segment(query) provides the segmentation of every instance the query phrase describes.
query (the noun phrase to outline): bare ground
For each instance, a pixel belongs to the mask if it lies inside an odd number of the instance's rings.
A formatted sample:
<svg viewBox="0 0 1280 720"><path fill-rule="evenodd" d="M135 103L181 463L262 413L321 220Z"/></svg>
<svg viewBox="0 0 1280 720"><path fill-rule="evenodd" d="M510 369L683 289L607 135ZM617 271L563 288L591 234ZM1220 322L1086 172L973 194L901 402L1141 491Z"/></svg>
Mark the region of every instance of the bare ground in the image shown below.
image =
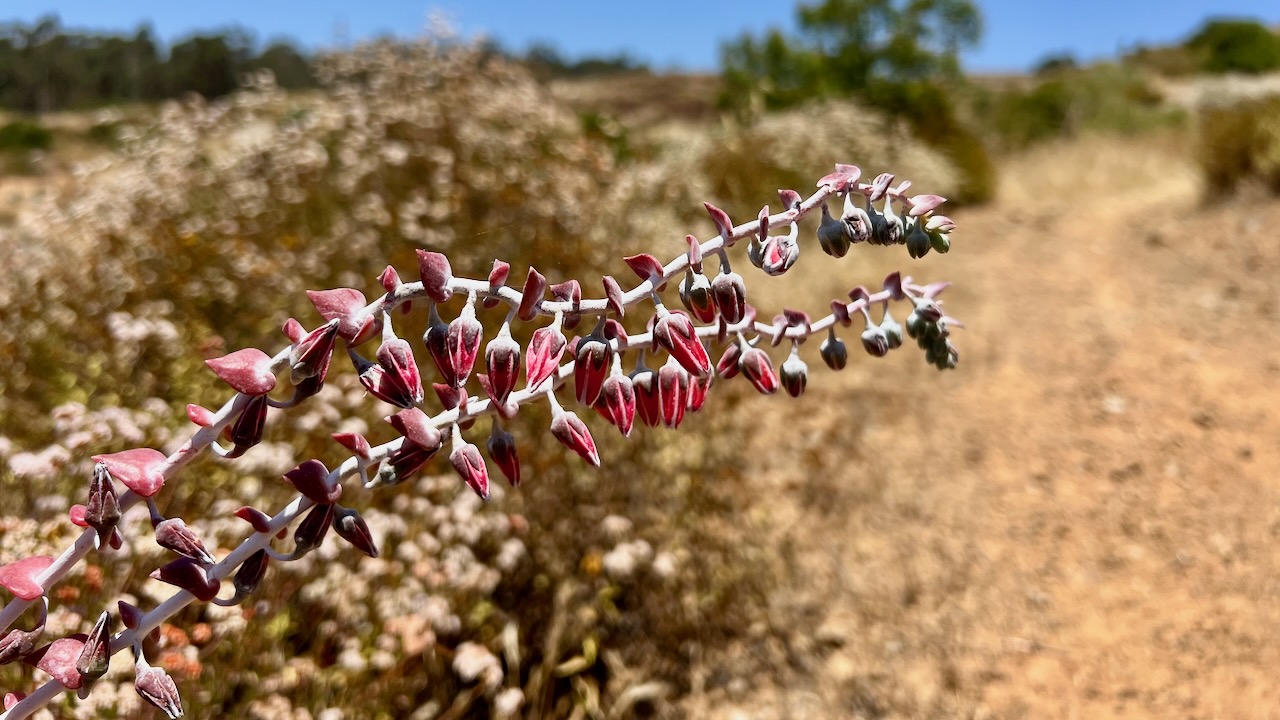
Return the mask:
<svg viewBox="0 0 1280 720"><path fill-rule="evenodd" d="M688 714L715 718L866 717L1272 717L1280 701L1278 565L1271 547L1280 531L1276 470L1278 466L1276 273L1280 268L1280 202L1239 200L1222 207L1202 207L1194 170L1180 145L1116 140L1047 147L1012 162L998 205L957 214L960 227L952 254L915 263L866 248L838 264L801 259L805 285L840 292L901 265L923 280L952 279L947 309L970 324L960 338L961 369L939 375L907 346L883 361L862 358L840 375L813 366L808 396L798 403L774 398L751 442L756 449L775 448L746 481L776 533L772 541L787 581L771 602L769 621L729 652L702 660ZM734 676L763 655L788 669Z"/></svg>

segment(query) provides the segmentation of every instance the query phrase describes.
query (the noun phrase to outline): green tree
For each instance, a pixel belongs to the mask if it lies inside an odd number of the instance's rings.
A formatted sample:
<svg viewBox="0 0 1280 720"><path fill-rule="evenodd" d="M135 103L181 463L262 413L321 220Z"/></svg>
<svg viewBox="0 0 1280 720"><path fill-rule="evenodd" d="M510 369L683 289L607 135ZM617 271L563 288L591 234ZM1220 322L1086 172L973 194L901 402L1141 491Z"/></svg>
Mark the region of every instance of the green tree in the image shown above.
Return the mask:
<svg viewBox="0 0 1280 720"><path fill-rule="evenodd" d="M1280 37L1259 22L1251 20L1214 19L1209 21L1185 43L1185 47L1199 56L1201 69L1216 73L1230 72L1261 73L1280 68Z"/></svg>

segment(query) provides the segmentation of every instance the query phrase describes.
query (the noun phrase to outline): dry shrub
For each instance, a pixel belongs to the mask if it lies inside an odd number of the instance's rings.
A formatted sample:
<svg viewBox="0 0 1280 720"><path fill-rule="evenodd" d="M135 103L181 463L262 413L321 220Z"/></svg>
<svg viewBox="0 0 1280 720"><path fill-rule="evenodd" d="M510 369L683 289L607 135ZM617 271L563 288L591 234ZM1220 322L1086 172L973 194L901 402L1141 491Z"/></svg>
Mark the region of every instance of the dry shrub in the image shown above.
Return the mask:
<svg viewBox="0 0 1280 720"><path fill-rule="evenodd" d="M1270 193L1280 195L1280 96L1262 99L1246 101L1227 107L1208 107L1201 112L1199 120L1199 135L1198 158L1208 192L1213 195L1229 194L1245 183L1264 186Z"/></svg>

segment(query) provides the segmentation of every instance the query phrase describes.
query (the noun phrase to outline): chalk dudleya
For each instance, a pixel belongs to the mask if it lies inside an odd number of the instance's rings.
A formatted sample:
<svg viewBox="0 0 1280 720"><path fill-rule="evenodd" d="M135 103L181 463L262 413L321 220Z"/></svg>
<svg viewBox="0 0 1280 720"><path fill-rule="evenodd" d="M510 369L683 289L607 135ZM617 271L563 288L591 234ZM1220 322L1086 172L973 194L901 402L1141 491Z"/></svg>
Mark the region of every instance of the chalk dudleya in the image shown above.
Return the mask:
<svg viewBox="0 0 1280 720"><path fill-rule="evenodd" d="M803 245L800 220L819 209L816 243L826 254L841 259L854 244L905 245L912 258L949 250L954 222L936 211L945 199L931 194L908 195L910 184L886 173L865 184L856 165L838 165L807 199L791 189L778 192L784 209L772 215L766 205L754 221L735 226L723 210L705 204L717 234L704 241L692 235L668 263L649 253L623 258L639 281L629 290L609 274L596 283L604 295L590 298L578 279L552 284L532 266L517 288L507 263L496 259L487 278L461 277L443 254L419 249L417 282L405 282L391 266L379 278L383 292L370 302L358 288L309 291L319 318L308 327L291 317L282 326L289 345L272 355L251 347L206 362L209 368L236 392L218 411L189 404L186 415L198 429L170 456L148 447L95 456L85 504L71 507L68 519L85 530L61 555L17 558L0 568L0 582L14 597L1 611L0 664L23 661L51 677L29 690L7 692L0 720L22 719L70 689L85 698L115 652L132 651L137 694L172 718L184 714L178 686L163 668L148 664L143 640L193 601L233 606L255 593L272 563L294 561L322 545L330 530L366 555L378 557L376 542L359 511L340 502L356 480L366 489L399 485L443 453L469 490L488 500L491 479L485 454L513 487L525 480L515 439L505 428L527 403L546 402L551 410L550 433L592 467L602 464L591 430L578 412L592 410L626 437L636 426L678 428L688 412L702 411L714 386L741 374L761 394L803 395L809 370L800 348L812 335L822 336L818 356L833 371L846 367L849 351L838 331L853 327L868 355L883 357L912 338L937 369L955 368L959 356L949 336L961 323L945 314L937 297L949 283L919 284L895 271L875 291L858 285L816 321L806 312L786 308L766 323L749 302L746 278L731 266L730 251L744 240L747 260L767 276L782 275L798 263ZM298 495L272 516L247 504L235 513L245 521L246 539L221 558L210 551L184 519L161 515L154 497L190 462L205 451L231 462L261 442L269 413L287 410L321 391L340 343L369 395L395 409L386 419L399 436L375 447L359 432L332 434L346 458L331 468L319 459L309 459L283 475ZM108 555L122 544L122 513L143 502L149 511L155 542L174 557L149 575L177 589L155 607L141 608L122 600L102 611L87 632L45 639L51 589L92 551ZM395 334L395 318L424 306L429 318L421 346ZM516 342L511 329L515 323L537 324L526 348ZM435 370L430 394L418 361L424 350ZM484 453L476 443L481 419L489 423ZM785 358L776 371L770 350L786 343ZM502 305L507 313L495 329L480 318L500 318ZM291 550L276 548L292 527ZM25 615L30 629L12 627ZM683 308L667 307L673 294ZM292 389L279 391L283 375Z"/></svg>

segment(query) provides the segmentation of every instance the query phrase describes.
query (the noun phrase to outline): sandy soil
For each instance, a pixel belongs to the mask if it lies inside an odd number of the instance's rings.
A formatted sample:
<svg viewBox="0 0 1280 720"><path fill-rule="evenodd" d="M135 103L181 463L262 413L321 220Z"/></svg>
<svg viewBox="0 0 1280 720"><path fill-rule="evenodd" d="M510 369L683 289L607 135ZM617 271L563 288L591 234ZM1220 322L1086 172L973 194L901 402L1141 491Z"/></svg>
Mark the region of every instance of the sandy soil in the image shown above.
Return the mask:
<svg viewBox="0 0 1280 720"><path fill-rule="evenodd" d="M706 690L685 705L691 715L714 717L1271 718L1280 702L1275 636L1280 635L1280 564L1270 549L1280 531L1278 467L1276 271L1280 270L1280 203L1240 200L1223 207L1202 208L1194 171L1181 147L1110 140L1044 148L1013 162L997 206L958 213L961 228L952 254L916 262L863 247L840 265L811 260L799 282L840 292L900 265L923 280L952 279L947 310L967 321L960 371L939 375L908 347L880 362L863 356L841 375L813 365L809 394L801 402L771 399L756 442L782 446L747 479L772 525L788 581L772 600L767 627L753 628L753 639L705 661ZM732 670L763 654L781 659L788 670L735 678Z"/></svg>

